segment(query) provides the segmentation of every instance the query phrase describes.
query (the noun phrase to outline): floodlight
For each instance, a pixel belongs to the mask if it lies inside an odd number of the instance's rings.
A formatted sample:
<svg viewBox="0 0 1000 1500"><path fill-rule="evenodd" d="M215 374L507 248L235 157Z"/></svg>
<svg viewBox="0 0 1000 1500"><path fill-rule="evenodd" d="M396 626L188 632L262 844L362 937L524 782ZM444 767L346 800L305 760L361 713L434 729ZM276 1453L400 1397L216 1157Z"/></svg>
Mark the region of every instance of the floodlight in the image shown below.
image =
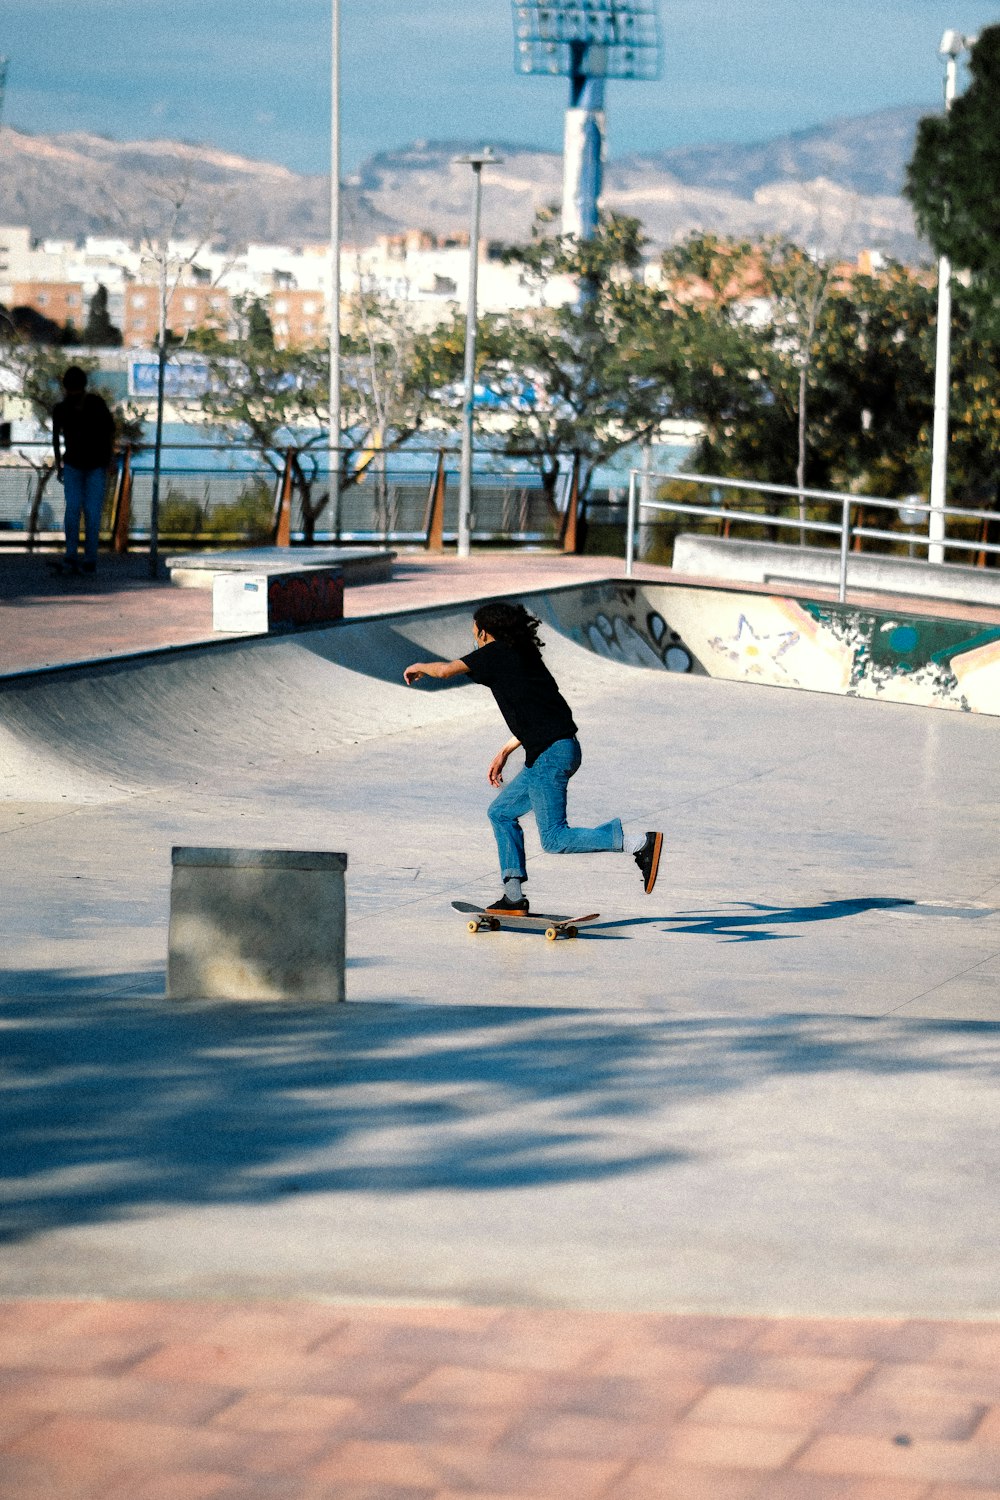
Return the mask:
<svg viewBox="0 0 1000 1500"><path fill-rule="evenodd" d="M660 48L657 0L513 0L515 43L515 69L522 73L578 77L652 80L659 76Z"/></svg>
<svg viewBox="0 0 1000 1500"><path fill-rule="evenodd" d="M956 58L965 50L967 43L965 36L957 30L948 29L943 34L938 50L940 55Z"/></svg>

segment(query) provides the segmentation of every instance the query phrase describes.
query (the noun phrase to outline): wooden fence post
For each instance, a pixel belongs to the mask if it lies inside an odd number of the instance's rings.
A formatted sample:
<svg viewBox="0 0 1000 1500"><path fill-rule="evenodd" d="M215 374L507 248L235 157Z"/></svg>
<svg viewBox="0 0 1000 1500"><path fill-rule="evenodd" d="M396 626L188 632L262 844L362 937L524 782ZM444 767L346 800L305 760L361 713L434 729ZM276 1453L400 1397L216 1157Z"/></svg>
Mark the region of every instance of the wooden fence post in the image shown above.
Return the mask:
<svg viewBox="0 0 1000 1500"><path fill-rule="evenodd" d="M577 535L579 500L580 454L574 454L569 495L563 522L562 535L562 549L564 553L575 553L577 549Z"/></svg>
<svg viewBox="0 0 1000 1500"><path fill-rule="evenodd" d="M444 541L443 536L446 487L446 478L444 462L444 449L439 450L436 472L431 482L425 520L426 544L427 550L440 552L444 550Z"/></svg>
<svg viewBox="0 0 1000 1500"><path fill-rule="evenodd" d="M291 521L292 499L294 488L294 465L295 449L290 448L286 450L284 470L282 476L274 530L274 545L281 547L291 547Z"/></svg>
<svg viewBox="0 0 1000 1500"><path fill-rule="evenodd" d="M111 532L112 548L113 552L120 555L127 554L129 546L133 484L132 465L132 444L125 444L114 506Z"/></svg>

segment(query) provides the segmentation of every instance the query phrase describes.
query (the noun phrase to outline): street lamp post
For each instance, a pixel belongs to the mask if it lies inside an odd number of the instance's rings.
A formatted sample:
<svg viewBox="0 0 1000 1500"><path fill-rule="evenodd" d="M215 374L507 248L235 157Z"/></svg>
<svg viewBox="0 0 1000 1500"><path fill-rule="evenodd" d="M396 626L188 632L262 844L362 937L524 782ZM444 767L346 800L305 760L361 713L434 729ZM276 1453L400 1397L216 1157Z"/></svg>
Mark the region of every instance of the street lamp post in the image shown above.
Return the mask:
<svg viewBox="0 0 1000 1500"><path fill-rule="evenodd" d="M340 184L341 170L340 117L340 0L332 0L331 93L331 152L330 270L329 405L330 410L328 445L329 501L332 523L336 542L340 540L341 418L341 348L340 281L341 222Z"/></svg>
<svg viewBox="0 0 1000 1500"><path fill-rule="evenodd" d="M937 565L944 562L945 517L944 512L947 500L947 465L949 432L951 289L952 269L949 257L943 254L939 259L935 367L935 384L928 536L928 561ZM941 41L938 52L945 60L945 109L950 111L957 89L957 67L959 57L975 43L976 39L954 30L946 30Z"/></svg>
<svg viewBox="0 0 1000 1500"><path fill-rule="evenodd" d="M460 557L469 557L471 544L472 507L473 419L477 319L478 256L481 201L481 174L483 165L499 163L503 160L487 148L480 152L463 155L453 159L456 163L470 165L473 170L473 181L470 236L469 272L465 347L457 552Z"/></svg>

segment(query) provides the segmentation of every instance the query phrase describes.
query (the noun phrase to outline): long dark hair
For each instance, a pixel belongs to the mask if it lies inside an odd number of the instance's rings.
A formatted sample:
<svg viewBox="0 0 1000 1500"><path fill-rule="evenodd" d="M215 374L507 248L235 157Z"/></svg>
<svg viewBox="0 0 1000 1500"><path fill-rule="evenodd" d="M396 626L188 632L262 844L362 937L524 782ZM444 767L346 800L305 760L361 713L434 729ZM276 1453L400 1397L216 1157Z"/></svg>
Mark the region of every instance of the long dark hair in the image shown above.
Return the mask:
<svg viewBox="0 0 1000 1500"><path fill-rule="evenodd" d="M497 641L507 645L525 657L539 657L543 647L538 635L540 622L521 605L502 601L481 605L474 613L474 623L477 629L490 635Z"/></svg>

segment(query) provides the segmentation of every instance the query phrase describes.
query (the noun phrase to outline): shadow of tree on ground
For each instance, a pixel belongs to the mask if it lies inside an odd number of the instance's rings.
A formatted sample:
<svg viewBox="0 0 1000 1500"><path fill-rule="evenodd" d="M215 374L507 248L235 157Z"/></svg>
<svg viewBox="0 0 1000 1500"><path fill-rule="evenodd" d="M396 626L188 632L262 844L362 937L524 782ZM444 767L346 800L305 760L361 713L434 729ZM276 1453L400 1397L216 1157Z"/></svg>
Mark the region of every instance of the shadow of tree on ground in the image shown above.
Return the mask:
<svg viewBox="0 0 1000 1500"><path fill-rule="evenodd" d="M691 1152L670 1143L670 1108L692 1099L727 1096L781 1076L862 1072L887 1076L947 1071L990 1077L1000 1059L1000 1026L974 1023L846 1020L842 1017L780 1016L763 1020L689 1019L565 1009L350 1004L326 1009L253 1004L172 1004L161 998L101 997L96 979L52 971L46 999L10 999L0 1007L5 1040L2 1081L5 1186L0 1237L9 1242L52 1228L135 1216L162 1204L269 1203L300 1192L404 1193L435 1189L474 1192L610 1178L690 1161Z"/></svg>

